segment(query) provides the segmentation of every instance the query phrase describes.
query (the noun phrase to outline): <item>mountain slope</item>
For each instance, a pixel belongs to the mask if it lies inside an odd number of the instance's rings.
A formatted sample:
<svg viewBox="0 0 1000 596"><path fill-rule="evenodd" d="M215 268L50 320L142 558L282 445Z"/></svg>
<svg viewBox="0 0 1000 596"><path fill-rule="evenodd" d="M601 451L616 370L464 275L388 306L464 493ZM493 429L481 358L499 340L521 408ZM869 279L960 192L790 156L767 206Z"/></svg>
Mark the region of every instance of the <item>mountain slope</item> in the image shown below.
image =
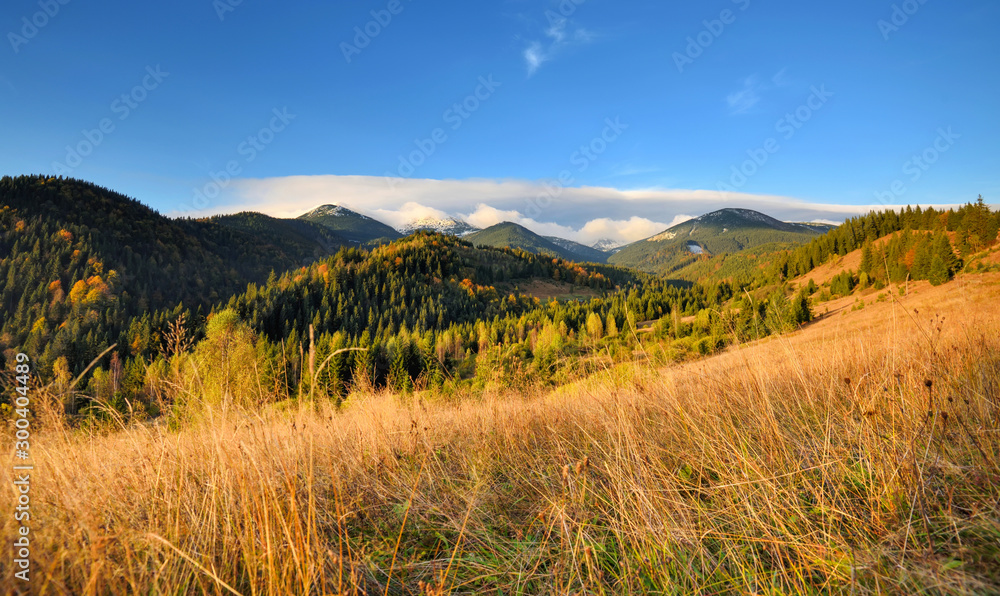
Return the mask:
<svg viewBox="0 0 1000 596"><path fill-rule="evenodd" d="M384 239L393 240L403 237L399 232L387 225L374 219L337 205L324 205L300 216L296 219L317 223L327 227L348 241L360 244Z"/></svg>
<svg viewBox="0 0 1000 596"><path fill-rule="evenodd" d="M609 256L607 252L572 241L563 238L551 236L546 236L545 239L549 241L574 255L574 260L579 261L599 263L606 263Z"/></svg>
<svg viewBox="0 0 1000 596"><path fill-rule="evenodd" d="M725 208L679 224L655 236L626 246L609 258L609 263L654 272L669 272L680 268L703 256L725 253L733 253L771 243L801 244L827 232L831 227L821 224L803 224L783 222L759 212L747 209Z"/></svg>
<svg viewBox="0 0 1000 596"><path fill-rule="evenodd" d="M293 332L301 337L312 323L317 333L345 333L347 338L358 338L366 332L373 338L390 338L403 327L411 331L444 330L453 324L487 320L510 314L518 315L536 308L539 302L514 288L538 280L549 281L556 279L591 288L600 292L613 290L615 285L638 279L630 273L614 271L605 276L599 267L586 269L571 263L557 262L539 255L519 253L490 247L477 248L458 238L427 232L419 232L368 252L350 249L304 268L297 269L232 299L229 305L256 330L277 342Z"/></svg>
<svg viewBox="0 0 1000 596"><path fill-rule="evenodd" d="M628 243L606 238L598 241L591 245L592 248L610 254L618 251Z"/></svg>
<svg viewBox="0 0 1000 596"><path fill-rule="evenodd" d="M305 256L302 244L274 235L249 233L217 220L170 219L131 198L93 184L71 179L28 176L0 178L0 355L14 348L26 350L44 369L65 355L70 371L76 373L107 346L116 342L127 345L129 351L140 351L152 341L151 337L127 333L130 319L173 309L182 303L187 308L204 309L245 289L250 282L264 282L271 271L283 271L299 265Z"/></svg>
<svg viewBox="0 0 1000 596"><path fill-rule="evenodd" d="M350 241L342 237L329 228L317 223L299 219L281 219L254 212L243 212L235 214L211 217L208 221L239 230L271 243L281 246L303 265L334 253L342 247L351 245Z"/></svg>
<svg viewBox="0 0 1000 596"><path fill-rule="evenodd" d="M556 257L571 261L579 262L594 261L594 257L601 257L598 262L606 262L606 256L596 255L594 249L584 252L588 247L563 239L557 239L559 244L549 238L543 237L518 224L510 222L502 222L478 232L465 236L464 239L478 246L504 247L521 249L528 252Z"/></svg>
<svg viewBox="0 0 1000 596"><path fill-rule="evenodd" d="M481 230L480 229L464 221L451 217L440 219L429 217L424 217L410 222L398 229L402 235L409 235L419 230L431 231L443 234L462 237Z"/></svg>

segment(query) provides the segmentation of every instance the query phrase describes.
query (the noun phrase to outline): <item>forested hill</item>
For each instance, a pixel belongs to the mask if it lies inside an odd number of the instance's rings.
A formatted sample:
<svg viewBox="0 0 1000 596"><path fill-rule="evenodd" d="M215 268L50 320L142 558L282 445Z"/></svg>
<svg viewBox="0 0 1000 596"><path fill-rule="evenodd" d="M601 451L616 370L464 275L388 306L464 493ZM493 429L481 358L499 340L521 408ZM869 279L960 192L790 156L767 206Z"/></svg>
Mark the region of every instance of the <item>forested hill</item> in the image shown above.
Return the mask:
<svg viewBox="0 0 1000 596"><path fill-rule="evenodd" d="M600 251L564 239L543 237L518 224L510 222L503 222L463 237L478 246L506 247L519 249L538 254L542 254L579 262L596 262L603 263L607 261L607 256Z"/></svg>
<svg viewBox="0 0 1000 596"><path fill-rule="evenodd" d="M712 212L674 226L656 236L627 245L610 257L609 262L616 265L652 272L669 273L676 271L706 256L737 252L765 245L792 245L804 243L829 231L833 227L821 224L796 224L783 222L759 212L747 209L727 208Z"/></svg>
<svg viewBox="0 0 1000 596"><path fill-rule="evenodd" d="M866 249L870 260L864 266L873 277L881 276L884 281L901 281L907 278L946 281L961 267L961 260L997 243L1000 229L1000 211L993 212L980 196L976 202L967 204L957 209L942 210L905 207L902 211L886 210L852 218L839 227L793 250L777 253L770 258L768 267L757 275L758 284L793 278L806 273L837 256L841 256L858 249ZM902 233L876 246L874 241L898 232Z"/></svg>
<svg viewBox="0 0 1000 596"><path fill-rule="evenodd" d="M449 236L428 232L419 232L409 237L375 249L370 253L357 249L346 249L309 267L293 270L261 287L252 284L246 293L231 300L229 306L254 328L274 340L305 333L311 323L317 333L343 333L350 338L357 338L366 332L373 339L390 337L404 327L412 331L444 330L452 325L523 313L538 306L539 301L514 291L516 284L537 279L556 280L590 288L600 293L614 289L616 284L632 282L635 278L626 272L604 268L600 271L585 268L570 262L517 250L484 247L474 248L471 243Z"/></svg>
<svg viewBox="0 0 1000 596"><path fill-rule="evenodd" d="M300 219L282 219L255 212L241 212L235 214L214 216L207 221L236 229L251 234L263 243L279 246L291 257L297 259L303 265L334 253L342 247L358 245L324 225Z"/></svg>
<svg viewBox="0 0 1000 596"><path fill-rule="evenodd" d="M93 184L70 179L27 176L0 178L0 354L18 346L36 355L41 362L50 363L59 356L66 356L72 369L83 366L103 348L115 342L133 317L178 306L206 309L246 289L248 282L264 282L271 271L283 272L317 256L313 247L304 242L289 242L274 234L262 234L213 220L172 220L131 198Z"/></svg>

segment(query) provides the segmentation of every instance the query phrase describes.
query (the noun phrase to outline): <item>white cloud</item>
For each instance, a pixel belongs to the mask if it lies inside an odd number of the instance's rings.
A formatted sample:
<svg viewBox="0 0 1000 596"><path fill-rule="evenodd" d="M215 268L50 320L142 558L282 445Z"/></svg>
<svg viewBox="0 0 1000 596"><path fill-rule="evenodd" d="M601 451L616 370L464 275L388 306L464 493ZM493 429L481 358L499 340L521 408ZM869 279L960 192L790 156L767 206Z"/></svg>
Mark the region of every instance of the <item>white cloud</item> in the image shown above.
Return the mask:
<svg viewBox="0 0 1000 596"><path fill-rule="evenodd" d="M544 62L548 59L543 50L541 44L537 42L533 42L524 50L524 55L528 68L529 75L534 74L541 65Z"/></svg>
<svg viewBox="0 0 1000 596"><path fill-rule="evenodd" d="M417 203L410 200L397 209L378 208L372 211L371 216L388 225L394 228L400 228L406 224L416 220L425 218L442 219L449 217L447 213L438 209Z"/></svg>
<svg viewBox="0 0 1000 596"><path fill-rule="evenodd" d="M691 219L691 216L683 215L676 215L672 221L666 223L653 221L649 219L634 216L626 220L616 220L609 218L602 218L594 219L586 223L579 232L580 241L588 245L600 240L609 239L621 242L632 242L653 236L675 225Z"/></svg>
<svg viewBox="0 0 1000 596"><path fill-rule="evenodd" d="M745 79L743 88L735 92L728 95L726 99L731 114L744 114L750 111L761 99L760 94L762 86L758 81L756 76L752 76Z"/></svg>
<svg viewBox="0 0 1000 596"><path fill-rule="evenodd" d="M787 67L782 69L770 77L769 82L762 82L756 73L744 79L742 87L726 96L726 101L731 115L740 115L748 113L762 100L764 93L773 89L790 86L793 82L787 77Z"/></svg>
<svg viewBox="0 0 1000 596"><path fill-rule="evenodd" d="M567 19L563 18L554 22L549 29L545 32L547 36L553 39L557 43L562 42L565 38L565 31L567 23Z"/></svg>
<svg viewBox="0 0 1000 596"><path fill-rule="evenodd" d="M551 18L549 27L543 32L547 40L537 40L529 41L522 54L527 66L529 76L533 75L544 63L550 61L557 54L570 46L589 43L595 39L595 34L581 27L574 26L566 17Z"/></svg>

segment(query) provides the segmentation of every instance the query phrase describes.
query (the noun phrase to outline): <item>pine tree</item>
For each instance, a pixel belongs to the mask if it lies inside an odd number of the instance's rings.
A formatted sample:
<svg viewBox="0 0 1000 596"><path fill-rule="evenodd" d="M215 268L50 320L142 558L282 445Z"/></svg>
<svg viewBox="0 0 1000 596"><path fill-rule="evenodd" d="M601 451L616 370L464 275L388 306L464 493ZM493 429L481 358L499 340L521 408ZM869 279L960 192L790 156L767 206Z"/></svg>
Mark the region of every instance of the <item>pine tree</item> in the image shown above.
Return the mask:
<svg viewBox="0 0 1000 596"><path fill-rule="evenodd" d="M918 242L911 272L912 278L916 280L927 280L929 275L933 257L933 253L930 240L926 236Z"/></svg>
<svg viewBox="0 0 1000 596"><path fill-rule="evenodd" d="M935 240L931 269L929 276L934 275L939 280L943 271L945 280L938 283L943 283L951 279L960 267L960 261L955 255L954 250L948 238L947 234L942 234ZM940 260L940 264L936 264L936 260Z"/></svg>
<svg viewBox="0 0 1000 596"><path fill-rule="evenodd" d="M807 295L807 291L803 289L792 302L791 313L792 322L797 325L803 324L809 322L813 319L813 315L811 311Z"/></svg>
<svg viewBox="0 0 1000 596"><path fill-rule="evenodd" d="M942 285L950 280L950 275L947 266L942 258L939 254L934 254L931 263L928 276L930 283L935 286Z"/></svg>
<svg viewBox="0 0 1000 596"><path fill-rule="evenodd" d="M860 266L860 272L871 275L875 265L873 253L873 243L868 239L863 246L861 263Z"/></svg>

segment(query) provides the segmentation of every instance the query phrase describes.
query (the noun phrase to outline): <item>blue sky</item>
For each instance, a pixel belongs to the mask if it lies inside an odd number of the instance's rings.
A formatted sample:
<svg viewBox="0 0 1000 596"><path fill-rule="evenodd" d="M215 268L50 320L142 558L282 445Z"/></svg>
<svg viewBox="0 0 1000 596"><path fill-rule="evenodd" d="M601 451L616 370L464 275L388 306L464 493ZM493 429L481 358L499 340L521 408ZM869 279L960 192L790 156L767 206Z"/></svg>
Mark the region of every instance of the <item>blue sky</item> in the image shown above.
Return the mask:
<svg viewBox="0 0 1000 596"><path fill-rule="evenodd" d="M284 216L304 211L318 202L337 202L396 221L422 214L458 214L480 224L507 218L586 240L602 234L629 240L685 215L697 215L721 205L760 207L784 218L839 219L875 204L954 204L983 196L998 203L1000 55L1000 3L984 0L941 0L809 2L778 0L647 1L633 0L513 0L489 2L406 0L362 2L231 0L180 0L168 3L64 0L7 0L1 12L0 83L4 132L0 153L3 174L64 173L114 188L167 213L211 213L249 207Z"/></svg>

